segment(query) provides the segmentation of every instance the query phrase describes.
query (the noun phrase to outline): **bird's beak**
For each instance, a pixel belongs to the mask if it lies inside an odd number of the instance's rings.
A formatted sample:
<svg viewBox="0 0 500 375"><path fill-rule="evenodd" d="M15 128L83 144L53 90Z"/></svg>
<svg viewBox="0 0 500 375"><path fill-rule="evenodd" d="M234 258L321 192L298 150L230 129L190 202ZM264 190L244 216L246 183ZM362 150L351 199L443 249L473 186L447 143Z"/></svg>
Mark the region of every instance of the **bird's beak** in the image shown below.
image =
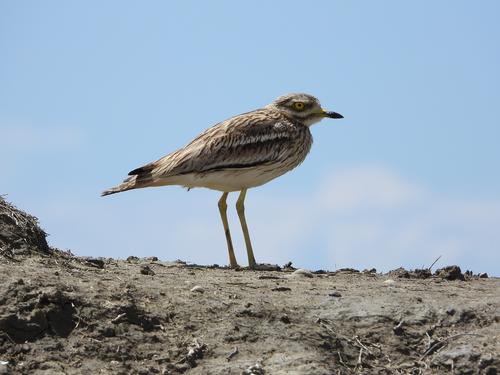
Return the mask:
<svg viewBox="0 0 500 375"><path fill-rule="evenodd" d="M325 118L326 117L335 119L339 119L344 118L342 115L336 112L323 110L323 112L322 112Z"/></svg>

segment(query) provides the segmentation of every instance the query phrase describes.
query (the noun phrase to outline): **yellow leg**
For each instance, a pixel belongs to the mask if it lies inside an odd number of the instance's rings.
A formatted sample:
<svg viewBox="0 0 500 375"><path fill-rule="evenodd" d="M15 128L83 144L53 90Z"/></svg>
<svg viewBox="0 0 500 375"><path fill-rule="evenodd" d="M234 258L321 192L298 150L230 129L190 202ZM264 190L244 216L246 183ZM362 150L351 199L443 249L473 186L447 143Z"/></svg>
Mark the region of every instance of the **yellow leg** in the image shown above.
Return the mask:
<svg viewBox="0 0 500 375"><path fill-rule="evenodd" d="M246 247L248 257L249 267L251 269L256 267L256 264L251 243L247 225L244 213L244 202L246 194L247 189L243 189L240 193L239 197L237 201L236 206L237 211L240 221L244 236Z"/></svg>
<svg viewBox="0 0 500 375"><path fill-rule="evenodd" d="M225 192L219 200L218 205L225 233L227 244L230 264L231 268L237 268L238 266L235 256L230 233L227 217L227 205L226 200L229 192Z"/></svg>

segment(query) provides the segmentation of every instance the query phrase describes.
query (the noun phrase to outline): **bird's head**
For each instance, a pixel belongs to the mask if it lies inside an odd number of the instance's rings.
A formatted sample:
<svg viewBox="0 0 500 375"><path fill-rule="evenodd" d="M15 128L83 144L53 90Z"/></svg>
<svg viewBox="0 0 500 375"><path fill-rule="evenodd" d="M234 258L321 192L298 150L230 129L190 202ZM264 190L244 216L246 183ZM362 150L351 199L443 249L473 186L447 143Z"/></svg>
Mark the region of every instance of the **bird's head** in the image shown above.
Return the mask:
<svg viewBox="0 0 500 375"><path fill-rule="evenodd" d="M335 112L327 111L322 108L318 99L311 95L303 93L292 93L286 95L280 96L269 105L267 107L277 110L285 115L306 125L309 126L321 120L326 117L336 119L343 118L343 116Z"/></svg>

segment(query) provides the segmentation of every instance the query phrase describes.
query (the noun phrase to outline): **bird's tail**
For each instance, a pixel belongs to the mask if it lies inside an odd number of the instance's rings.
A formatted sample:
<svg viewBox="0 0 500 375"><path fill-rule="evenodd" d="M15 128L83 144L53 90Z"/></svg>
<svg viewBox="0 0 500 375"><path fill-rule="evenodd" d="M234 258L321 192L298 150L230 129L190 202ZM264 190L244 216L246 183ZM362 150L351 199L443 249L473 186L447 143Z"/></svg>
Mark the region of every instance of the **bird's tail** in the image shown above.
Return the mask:
<svg viewBox="0 0 500 375"><path fill-rule="evenodd" d="M137 181L137 175L134 175L129 177L125 180L121 184L104 191L101 194L101 196L105 196L121 192L138 188L143 187L144 187L144 183L141 183Z"/></svg>

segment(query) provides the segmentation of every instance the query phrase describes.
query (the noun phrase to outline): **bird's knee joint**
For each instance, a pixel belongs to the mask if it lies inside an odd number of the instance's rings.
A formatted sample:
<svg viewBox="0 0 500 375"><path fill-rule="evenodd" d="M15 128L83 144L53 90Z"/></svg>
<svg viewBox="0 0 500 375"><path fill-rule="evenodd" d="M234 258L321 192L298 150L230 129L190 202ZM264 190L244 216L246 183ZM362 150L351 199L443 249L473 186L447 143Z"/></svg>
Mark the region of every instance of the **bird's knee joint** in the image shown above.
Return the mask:
<svg viewBox="0 0 500 375"><path fill-rule="evenodd" d="M244 204L241 202L237 202L236 205L236 209L238 213L244 213L245 209Z"/></svg>
<svg viewBox="0 0 500 375"><path fill-rule="evenodd" d="M227 203L224 201L219 201L218 204L219 209L224 210L228 209L227 208Z"/></svg>

